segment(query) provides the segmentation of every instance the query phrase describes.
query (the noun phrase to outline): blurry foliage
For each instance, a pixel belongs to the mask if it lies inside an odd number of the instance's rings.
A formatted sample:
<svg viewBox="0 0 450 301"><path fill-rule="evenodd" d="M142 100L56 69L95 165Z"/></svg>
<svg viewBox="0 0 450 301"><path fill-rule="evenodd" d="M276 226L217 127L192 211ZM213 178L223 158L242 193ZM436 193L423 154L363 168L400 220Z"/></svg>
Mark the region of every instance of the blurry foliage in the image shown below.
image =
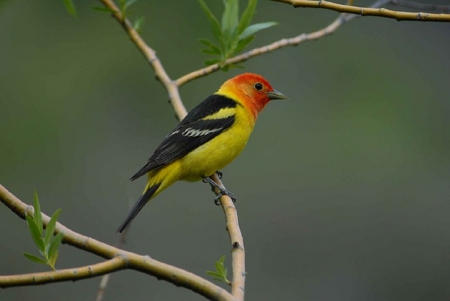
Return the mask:
<svg viewBox="0 0 450 301"><path fill-rule="evenodd" d="M225 71L232 67L239 67L236 65L231 65L223 66L224 62L246 48L255 38L254 34L261 30L278 24L275 22L266 22L249 25L252 19L256 10L257 0L249 0L247 6L239 20L239 0L224 0L224 11L222 15L222 20L221 24L203 0L199 0L202 9L209 21L212 32L217 41L215 43L203 37L199 41L206 46L201 52L215 56L205 61L206 66L218 63Z"/></svg>

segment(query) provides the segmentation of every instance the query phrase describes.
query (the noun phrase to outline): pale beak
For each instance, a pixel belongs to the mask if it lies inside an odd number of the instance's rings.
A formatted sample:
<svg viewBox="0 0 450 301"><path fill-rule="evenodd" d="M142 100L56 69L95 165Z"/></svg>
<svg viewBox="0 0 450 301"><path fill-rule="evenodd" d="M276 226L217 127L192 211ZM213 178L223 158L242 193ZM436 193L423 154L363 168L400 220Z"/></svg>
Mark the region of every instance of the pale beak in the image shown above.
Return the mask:
<svg viewBox="0 0 450 301"><path fill-rule="evenodd" d="M284 95L284 94L276 90L274 90L272 91L267 93L267 97L268 96L270 100L283 99L288 99L288 97Z"/></svg>

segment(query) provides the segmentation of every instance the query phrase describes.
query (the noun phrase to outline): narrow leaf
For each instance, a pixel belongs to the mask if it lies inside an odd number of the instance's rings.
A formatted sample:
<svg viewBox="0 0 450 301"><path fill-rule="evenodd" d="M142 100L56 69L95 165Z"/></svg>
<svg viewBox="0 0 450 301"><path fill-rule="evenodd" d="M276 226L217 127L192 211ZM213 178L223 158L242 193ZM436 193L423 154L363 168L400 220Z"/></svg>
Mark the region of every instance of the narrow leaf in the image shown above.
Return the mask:
<svg viewBox="0 0 450 301"><path fill-rule="evenodd" d="M60 213L61 213L61 209L57 209L52 216L50 221L47 225L45 233L45 236L44 243L46 247L46 250L48 250L50 241L53 236L55 228L56 223Z"/></svg>
<svg viewBox="0 0 450 301"><path fill-rule="evenodd" d="M250 36L263 29L265 29L279 24L276 22L262 22L264 23L259 23L251 25L244 30L239 37L240 40Z"/></svg>
<svg viewBox="0 0 450 301"><path fill-rule="evenodd" d="M126 9L138 1L139 0L127 0L126 2L125 0L124 8Z"/></svg>
<svg viewBox="0 0 450 301"><path fill-rule="evenodd" d="M220 278L221 275L215 272L211 271L206 271L206 274L211 275L209 276Z"/></svg>
<svg viewBox="0 0 450 301"><path fill-rule="evenodd" d="M248 3L248 4L241 17L241 19L238 26L238 34L240 34L249 26L254 14L256 10L257 0L249 0Z"/></svg>
<svg viewBox="0 0 450 301"><path fill-rule="evenodd" d="M199 41L199 42L207 46L214 45L213 42L205 38L201 38L197 40Z"/></svg>
<svg viewBox="0 0 450 301"><path fill-rule="evenodd" d="M224 282L227 282L222 276L214 272L209 271L205 272L214 279L213 280Z"/></svg>
<svg viewBox="0 0 450 301"><path fill-rule="evenodd" d="M44 243L40 233L34 220L28 215L26 215L26 218L29 230L32 237L36 245L41 252L44 252L45 248L44 247Z"/></svg>
<svg viewBox="0 0 450 301"><path fill-rule="evenodd" d="M47 254L49 259L53 258L55 252L58 252L58 249L61 243L63 236L63 234L62 233L58 233L52 240L50 244L50 247Z"/></svg>
<svg viewBox="0 0 450 301"><path fill-rule="evenodd" d="M252 36L250 36L248 37L243 39L239 41L235 49L233 54L236 54L240 52L246 48L254 39L256 37Z"/></svg>
<svg viewBox="0 0 450 301"><path fill-rule="evenodd" d="M140 32L141 30L141 28L145 20L146 19L142 16L140 17L133 23L133 27L136 31Z"/></svg>
<svg viewBox="0 0 450 301"><path fill-rule="evenodd" d="M127 14L125 5L126 4L125 0L119 0L119 4L121 13L124 19L126 18L126 12Z"/></svg>
<svg viewBox="0 0 450 301"><path fill-rule="evenodd" d="M215 64L220 62L222 60L218 59L209 59L205 61L205 63L207 66Z"/></svg>
<svg viewBox="0 0 450 301"><path fill-rule="evenodd" d="M57 259L59 255L59 251L57 249L53 254L51 258L49 258L49 264L52 269L55 270L55 266Z"/></svg>
<svg viewBox="0 0 450 301"><path fill-rule="evenodd" d="M221 49L215 45L211 43L211 44L207 46L209 46L209 48L202 49L201 51L204 53L216 55L219 55L219 57L222 53Z"/></svg>
<svg viewBox="0 0 450 301"><path fill-rule="evenodd" d="M37 263L43 264L47 264L48 263L44 260L34 255L27 253L24 252L23 255L30 260Z"/></svg>
<svg viewBox="0 0 450 301"><path fill-rule="evenodd" d="M226 278L226 274L227 274L226 270L223 265L222 263L218 262L216 262L216 269L218 273L219 274L224 278Z"/></svg>
<svg viewBox="0 0 450 301"><path fill-rule="evenodd" d="M76 17L76 10L72 0L63 0L64 5L68 13L74 17Z"/></svg>
<svg viewBox="0 0 450 301"><path fill-rule="evenodd" d="M238 25L239 4L239 0L224 0L224 6L225 6L223 15L222 16L222 32L232 32Z"/></svg>
<svg viewBox="0 0 450 301"><path fill-rule="evenodd" d="M213 33L216 38L220 38L222 34L222 32L219 23L217 19L214 15L210 10L204 1L205 0L198 0L199 3L201 7L208 19L210 23L211 29Z"/></svg>
<svg viewBox="0 0 450 301"><path fill-rule="evenodd" d="M232 53L234 49L237 45L239 41L239 36L237 28L235 28L229 35L228 39L228 43L227 46L228 52Z"/></svg>
<svg viewBox="0 0 450 301"><path fill-rule="evenodd" d="M205 49L201 49L201 52L207 54L212 55L216 55L219 54L214 51L214 50L206 48Z"/></svg>
<svg viewBox="0 0 450 301"><path fill-rule="evenodd" d="M35 191L34 196L34 208L33 219L35 222L40 234L41 235L43 231L43 224L41 211L38 196L37 191Z"/></svg>

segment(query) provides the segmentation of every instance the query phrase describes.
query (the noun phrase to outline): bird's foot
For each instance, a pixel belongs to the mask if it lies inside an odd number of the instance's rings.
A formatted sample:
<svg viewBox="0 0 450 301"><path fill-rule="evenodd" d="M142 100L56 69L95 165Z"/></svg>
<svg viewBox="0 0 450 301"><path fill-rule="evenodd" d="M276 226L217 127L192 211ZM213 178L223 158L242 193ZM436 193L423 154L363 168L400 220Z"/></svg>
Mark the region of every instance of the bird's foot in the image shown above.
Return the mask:
<svg viewBox="0 0 450 301"><path fill-rule="evenodd" d="M203 180L203 182L208 183L211 185L211 188L214 193L216 188L220 191L219 192L214 199L214 203L217 205L220 205L220 198L224 195L226 195L232 199L233 203L237 202L236 201L236 198L233 193L221 187L209 177L204 177Z"/></svg>
<svg viewBox="0 0 450 301"><path fill-rule="evenodd" d="M216 175L217 174L219 179L222 179L223 175L224 174L220 171L216 171Z"/></svg>
<svg viewBox="0 0 450 301"><path fill-rule="evenodd" d="M220 199L223 195L226 195L231 198L232 202L235 203L236 201L236 197L230 192L224 189L221 189L219 193L219 195L218 193L214 199L214 203L218 206L221 206Z"/></svg>

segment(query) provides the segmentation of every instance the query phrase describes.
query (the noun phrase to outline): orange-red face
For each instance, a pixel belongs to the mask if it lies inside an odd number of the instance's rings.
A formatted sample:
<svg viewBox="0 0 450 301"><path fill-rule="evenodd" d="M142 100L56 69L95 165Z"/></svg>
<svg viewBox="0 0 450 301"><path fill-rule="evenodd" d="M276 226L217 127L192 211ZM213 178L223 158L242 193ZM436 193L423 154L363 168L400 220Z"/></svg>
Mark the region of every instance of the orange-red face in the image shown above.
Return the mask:
<svg viewBox="0 0 450 301"><path fill-rule="evenodd" d="M243 103L245 105L251 108L256 114L262 111L263 109L270 100L277 99L286 99L287 97L273 88L262 76L251 73L244 73L233 78L224 83L222 87L236 95Z"/></svg>

